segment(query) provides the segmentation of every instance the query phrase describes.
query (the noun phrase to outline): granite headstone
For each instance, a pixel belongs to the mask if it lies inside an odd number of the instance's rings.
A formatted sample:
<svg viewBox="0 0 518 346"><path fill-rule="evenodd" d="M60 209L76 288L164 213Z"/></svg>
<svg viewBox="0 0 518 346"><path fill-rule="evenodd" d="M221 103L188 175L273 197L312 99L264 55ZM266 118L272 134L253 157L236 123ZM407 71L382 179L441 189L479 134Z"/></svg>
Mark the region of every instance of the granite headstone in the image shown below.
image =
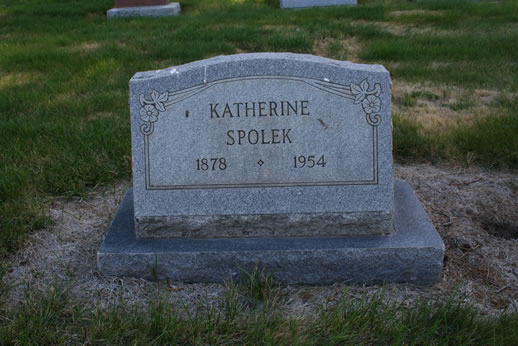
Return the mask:
<svg viewBox="0 0 518 346"><path fill-rule="evenodd" d="M390 115L390 76L381 65L358 65L305 55L278 54L248 54L229 57L219 57L170 69L136 74L130 82L130 100L132 132L136 237L202 237L356 235L389 234L392 230L393 203L391 122Z"/></svg>
<svg viewBox="0 0 518 346"><path fill-rule="evenodd" d="M107 18L112 19L132 17L152 17L175 16L180 14L181 8L179 2L174 2L170 3L169 0L115 0L114 6L115 7L107 11Z"/></svg>
<svg viewBox="0 0 518 346"><path fill-rule="evenodd" d="M280 8L298 8L319 7L333 6L348 5L357 5L357 0L280 0Z"/></svg>
<svg viewBox="0 0 518 346"><path fill-rule="evenodd" d="M158 261L161 277L189 281L222 281L240 268L258 264L288 283L307 283L401 281L429 284L436 282L441 270L444 245L408 185L402 182L392 183L392 127L390 107L391 80L388 71L381 65L363 65L306 55L283 53L260 53L218 57L166 69L138 73L130 80L130 104L133 156L133 189L127 195L98 254L99 270L105 274L149 277L149 264Z"/></svg>
<svg viewBox="0 0 518 346"><path fill-rule="evenodd" d="M169 4L169 0L115 0L115 6L116 8L127 7L131 7L150 6L158 6L165 5Z"/></svg>

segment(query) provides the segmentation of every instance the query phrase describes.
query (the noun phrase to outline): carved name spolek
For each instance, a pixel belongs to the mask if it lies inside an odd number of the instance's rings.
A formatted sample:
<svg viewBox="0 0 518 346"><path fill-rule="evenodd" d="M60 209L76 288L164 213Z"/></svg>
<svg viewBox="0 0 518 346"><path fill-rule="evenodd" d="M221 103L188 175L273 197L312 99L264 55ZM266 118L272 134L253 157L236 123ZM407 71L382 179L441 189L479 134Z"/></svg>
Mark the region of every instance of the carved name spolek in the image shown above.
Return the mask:
<svg viewBox="0 0 518 346"><path fill-rule="evenodd" d="M271 117L306 116L310 115L308 107L309 101L259 101L257 102L239 102L220 104L209 104L210 108L210 118L215 119L249 117L256 117L260 118ZM283 144L292 143L290 135L291 129L267 128L246 130L240 129L231 129L226 132L226 145L239 145L248 144L252 145Z"/></svg>

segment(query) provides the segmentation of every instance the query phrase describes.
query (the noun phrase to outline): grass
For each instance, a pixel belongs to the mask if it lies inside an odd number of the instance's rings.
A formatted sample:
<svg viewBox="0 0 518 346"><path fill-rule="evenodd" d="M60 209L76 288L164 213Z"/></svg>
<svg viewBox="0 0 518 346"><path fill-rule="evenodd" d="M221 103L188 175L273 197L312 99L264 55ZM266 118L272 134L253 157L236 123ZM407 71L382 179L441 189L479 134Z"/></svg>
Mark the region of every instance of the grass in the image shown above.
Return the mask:
<svg viewBox="0 0 518 346"><path fill-rule="evenodd" d="M57 196L82 196L90 189L130 177L130 134L127 101L128 81L135 72L167 67L217 55L240 52L281 51L312 53L317 42L332 42L320 54L336 58L347 58L350 53L343 41L353 37L359 45L359 59L364 62L387 64L394 80L421 81L470 88L491 88L511 93L518 91L518 54L514 42L518 41L516 26L518 9L516 1L503 0L497 3L453 1L445 2L365 1L358 7L341 7L294 11L283 11L276 8L275 1L247 0L190 0L182 2L183 16L171 18L106 21L105 12L112 4L112 0L73 1L57 0L4 0L0 8L0 133L0 147L0 206L0 257L19 247L29 231L45 226L51 221L45 214L45 203ZM420 125L411 119L395 119L395 157L404 160L457 160L468 155L478 164L516 168L516 102L508 102L508 110L502 104L494 107L494 115L505 115L467 125L463 124L438 138L415 129ZM409 29L402 34L391 32L390 25L401 25ZM409 30L417 25L429 28L425 32ZM400 137L404 134L415 134L414 138ZM492 132L484 128L487 123Z"/></svg>
<svg viewBox="0 0 518 346"><path fill-rule="evenodd" d="M260 270L258 266L249 271L242 269L240 275L240 279L237 285L230 284L230 289L237 289L239 293L248 298L251 306L256 307L262 304L264 305L266 309L276 306L279 302L280 283L270 275L265 273L264 269Z"/></svg>
<svg viewBox="0 0 518 346"><path fill-rule="evenodd" d="M481 163L489 167L518 166L518 103L516 98L499 100L499 105L494 107L498 116L489 116L477 118L469 123L459 121L446 132L434 133L424 131L422 126L410 117L399 114L393 114L393 141L395 157L401 161L420 161L424 157L431 161L450 160L466 164ZM413 105L412 97L404 98L403 103ZM463 104L455 104L455 108L465 108Z"/></svg>
<svg viewBox="0 0 518 346"><path fill-rule="evenodd" d="M182 16L173 18L106 20L105 13L112 5L113 0L3 0L0 6L0 134L0 260L22 246L28 234L53 222L46 212L46 206L56 197L83 196L92 189L130 178L130 133L128 109L128 81L135 72L163 68L223 54L242 52L287 51L384 64L395 82L420 83L461 88L469 94L476 89L484 88L498 91L499 95L482 115L458 121L440 133L427 129L412 115L394 112L394 156L399 161L441 161L518 169L518 49L518 2L513 0L492 1L432 0L420 2L397 0L360 0L360 6L290 11L279 10L276 0L182 0ZM403 315L413 319L403 322L402 317L390 322L386 321L387 312L351 322L351 315L344 304L324 312L316 321L240 314L234 306L231 320L204 316L197 320L180 320L171 307L158 303L147 310L86 312L62 295L53 297L43 294L27 302L20 309L6 312L0 338L22 342L55 343L70 340L122 343L134 337L142 342L159 342L166 339L193 342L239 342L250 336L255 343L324 343L363 342L400 343L429 338L437 343L504 343L515 334L501 332L505 325L516 323L516 315L487 320L479 317L467 318L473 312L462 305L456 313L464 318L460 324L447 325L449 306L421 304ZM421 99L436 102L440 96L430 92L413 92L393 100L394 104L411 109ZM457 113L474 109L472 98L466 97L446 106ZM240 286L240 294L263 284L252 280ZM149 325L145 333L135 336L131 330L141 325ZM271 282L262 288L275 296L275 284ZM419 334L419 326L432 330L434 335ZM258 327L268 331L268 339L262 339ZM354 50L347 45L352 39L357 46ZM372 301L359 310L369 311ZM389 312L400 316L402 309ZM328 320L334 312L337 322Z"/></svg>
<svg viewBox="0 0 518 346"><path fill-rule="evenodd" d="M444 302L431 302L419 301L407 307L395 302L387 292L356 298L349 297L346 290L338 301L321 307L314 315L288 316L279 309L278 305L265 303L260 307L243 303L253 297L257 297L269 285L259 271L254 273L254 280L262 282L255 291L242 291L238 284L230 284L221 298L211 304L202 301L193 307L168 302L165 297L154 295L146 306L129 306L123 301L109 308L93 310L69 299L66 285L56 285L44 292L28 288L26 298L17 309L4 310L0 316L0 339L11 344L56 344L73 343L98 344L308 344L451 344L460 345L483 344L491 345L514 344L518 338L518 313L509 313L491 318L483 315L478 310L463 302L462 297L454 297ZM269 295L269 300L279 299Z"/></svg>

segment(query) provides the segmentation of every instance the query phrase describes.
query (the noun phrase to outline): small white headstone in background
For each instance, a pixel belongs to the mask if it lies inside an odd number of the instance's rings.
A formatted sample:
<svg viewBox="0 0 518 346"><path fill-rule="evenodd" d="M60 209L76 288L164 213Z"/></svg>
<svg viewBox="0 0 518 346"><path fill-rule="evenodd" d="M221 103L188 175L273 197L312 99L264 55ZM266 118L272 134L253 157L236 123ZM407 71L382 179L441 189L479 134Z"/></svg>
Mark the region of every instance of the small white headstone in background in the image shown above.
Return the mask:
<svg viewBox="0 0 518 346"><path fill-rule="evenodd" d="M331 6L348 5L357 5L357 0L280 0L280 8L298 8L319 7Z"/></svg>

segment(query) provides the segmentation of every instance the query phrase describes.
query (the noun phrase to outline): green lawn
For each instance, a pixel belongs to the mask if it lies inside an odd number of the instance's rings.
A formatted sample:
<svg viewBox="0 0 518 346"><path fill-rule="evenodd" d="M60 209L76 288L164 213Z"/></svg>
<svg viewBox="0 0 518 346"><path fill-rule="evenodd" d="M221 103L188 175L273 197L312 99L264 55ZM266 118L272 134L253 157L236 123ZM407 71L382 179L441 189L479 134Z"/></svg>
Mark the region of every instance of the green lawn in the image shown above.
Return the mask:
<svg viewBox="0 0 518 346"><path fill-rule="evenodd" d="M413 118L394 113L394 155L399 160L450 160L462 162L469 153L477 164L518 168L518 102L515 96L518 89L518 1L492 2L430 1L415 3L404 1L366 1L355 7L340 7L293 11L279 10L268 1L236 0L191 0L182 2L183 16L157 19L106 20L105 13L112 5L112 0L71 1L67 0L3 0L0 10L0 146L0 197L0 254L18 247L26 233L49 222L43 211L45 201L56 196L80 196L90 188L130 177L130 139L127 101L129 80L135 72L163 68L217 55L241 52L284 51L321 54L340 59L352 58L347 41L353 39L359 47L355 57L358 61L386 64L395 82L430 83L460 87L469 91L476 88L486 88L499 91L501 95L491 106L492 117L461 124L438 134L425 131ZM317 49L323 43L326 49Z"/></svg>
<svg viewBox="0 0 518 346"><path fill-rule="evenodd" d="M400 111L394 111L394 157L401 161L439 161L518 169L518 0L484 1L434 0L415 2L400 0L360 1L359 6L292 10L278 10L275 0L181 0L182 13L180 17L130 19L107 21L105 13L113 4L113 0L1 0L0 7L0 145L3 149L0 153L0 258L23 245L28 233L53 222L45 213L47 202L58 196L82 196L92 188L109 185L120 179L130 179L130 135L128 101L128 81L136 71L160 69L222 54L271 51L319 54L333 58L383 64L388 68L395 84L430 85L442 90L457 88L468 96L456 103L441 104L442 96L420 91L394 98L393 103ZM446 130L436 131L425 126L412 115L413 104L435 100L440 106L460 112L471 112L471 116L450 122ZM479 88L494 91L498 95L486 104L482 115L470 97Z"/></svg>
<svg viewBox="0 0 518 346"><path fill-rule="evenodd" d="M310 345L358 344L473 345L513 345L518 339L518 312L489 317L462 301L463 296L454 296L443 302L428 302L421 300L407 307L397 301L386 291L358 298L348 297L347 289L338 301L326 304L312 314L291 318L279 308L280 304L288 299L270 277L258 272L251 272L252 280L246 279L239 283L228 283L225 294L219 299L210 303L201 298L196 306L169 303L157 292L153 292L147 306L128 306L123 299L114 307L92 311L83 304L69 300L67 294L67 285L60 282L43 293L34 288L28 290L25 301L18 308L0 310L0 340L13 344L105 344L136 345L163 344Z"/></svg>

